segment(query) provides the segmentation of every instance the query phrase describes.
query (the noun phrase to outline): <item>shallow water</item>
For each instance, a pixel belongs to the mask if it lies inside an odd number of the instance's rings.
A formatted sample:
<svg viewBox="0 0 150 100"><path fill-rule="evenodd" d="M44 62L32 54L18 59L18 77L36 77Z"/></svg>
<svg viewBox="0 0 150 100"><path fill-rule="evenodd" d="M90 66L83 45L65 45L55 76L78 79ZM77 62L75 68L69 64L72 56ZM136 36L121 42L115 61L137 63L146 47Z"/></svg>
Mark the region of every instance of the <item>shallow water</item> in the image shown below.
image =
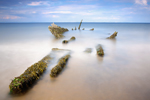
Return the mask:
<svg viewBox="0 0 150 100"><path fill-rule="evenodd" d="M54 39L54 36L49 32L48 27L51 23L34 23L26 24L0 24L0 31L1 29L0 38L0 64L1 62L0 71L0 100L150 100L150 84L149 86L150 79L150 63L149 59L150 49L150 24L138 24L104 23L84 23L80 26L86 29L81 31L77 30L72 31L71 28L78 27L79 23L57 23L57 25L68 28L70 30L65 33L65 39L69 39L71 36L75 36L77 40L72 41L67 44L62 44L62 39L58 40ZM48 54L50 53L55 57L51 62L44 74L40 78L26 94L19 96L13 96L9 94L9 85L12 79L20 75L30 66L41 59ZM50 78L49 74L51 69L57 64L57 60L67 52L52 52L50 48L54 48L71 49L71 57L68 62L67 65L59 75L55 78ZM105 53L105 57L100 57L96 55L96 50L95 48L97 44L102 44ZM118 31L118 36L112 40L104 39L115 31ZM87 48L92 48L92 53L88 53L82 52ZM88 30L92 28L96 29L93 32Z"/></svg>

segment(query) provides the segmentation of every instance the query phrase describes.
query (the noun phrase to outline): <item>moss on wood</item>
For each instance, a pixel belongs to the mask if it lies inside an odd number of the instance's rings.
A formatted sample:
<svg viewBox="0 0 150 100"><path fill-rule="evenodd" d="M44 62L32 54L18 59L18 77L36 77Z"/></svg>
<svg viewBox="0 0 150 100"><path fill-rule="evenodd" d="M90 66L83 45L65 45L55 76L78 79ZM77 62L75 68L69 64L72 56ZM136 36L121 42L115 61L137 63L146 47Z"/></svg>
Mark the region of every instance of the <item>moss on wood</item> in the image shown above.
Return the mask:
<svg viewBox="0 0 150 100"><path fill-rule="evenodd" d="M56 77L62 70L65 66L70 56L71 55L67 55L59 59L59 61L57 65L53 68L52 69L50 75L52 77Z"/></svg>
<svg viewBox="0 0 150 100"><path fill-rule="evenodd" d="M13 79L9 86L10 90L10 93L14 94L18 94L23 92L29 88L34 82L34 81L38 80L40 76L46 69L48 65L48 61L49 62L51 58L49 55L45 57L40 61L34 64L30 67L25 70L25 72L18 77L15 77L14 81Z"/></svg>

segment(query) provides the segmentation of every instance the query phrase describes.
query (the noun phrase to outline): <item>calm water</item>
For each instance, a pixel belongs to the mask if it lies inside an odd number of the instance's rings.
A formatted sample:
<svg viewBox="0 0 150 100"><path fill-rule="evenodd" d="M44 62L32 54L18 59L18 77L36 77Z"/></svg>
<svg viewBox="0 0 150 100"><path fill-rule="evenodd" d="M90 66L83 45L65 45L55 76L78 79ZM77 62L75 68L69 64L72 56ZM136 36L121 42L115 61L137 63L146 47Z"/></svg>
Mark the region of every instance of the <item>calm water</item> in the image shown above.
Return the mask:
<svg viewBox="0 0 150 100"><path fill-rule="evenodd" d="M22 24L17 23L7 24L0 24L0 91L0 100L150 100L150 58L150 24L135 24L107 23L83 23L80 28L85 28L85 30L76 30L72 31L71 28L78 27L79 23L55 23L59 26L64 27L70 30L64 34L67 41L71 36L75 36L76 40L71 42L67 44L62 44L62 39L56 40L53 35L49 32L48 27L51 23L34 23L30 24L26 23ZM19 96L13 96L9 94L9 85L11 80L23 73L27 68L44 57L50 52L54 58L51 62L46 71L27 93L23 95ZM68 62L62 73L55 78L50 78L49 74L51 69L56 65L59 58L65 54L65 52L51 52L51 47L54 48L71 49L71 57ZM103 58L96 55L96 50L95 48L97 44L102 44L105 54ZM118 36L113 40L104 39L111 35L114 31L118 31ZM82 52L87 48L92 48L92 53L88 53ZM88 30L92 28L96 29L93 32Z"/></svg>

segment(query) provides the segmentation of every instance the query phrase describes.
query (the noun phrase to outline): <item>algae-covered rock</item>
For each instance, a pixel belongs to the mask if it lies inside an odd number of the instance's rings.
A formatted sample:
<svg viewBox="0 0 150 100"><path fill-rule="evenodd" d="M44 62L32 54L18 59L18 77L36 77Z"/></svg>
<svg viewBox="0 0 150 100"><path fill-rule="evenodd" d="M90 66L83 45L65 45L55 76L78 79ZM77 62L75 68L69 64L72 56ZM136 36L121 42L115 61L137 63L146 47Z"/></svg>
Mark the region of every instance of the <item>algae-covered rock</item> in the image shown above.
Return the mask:
<svg viewBox="0 0 150 100"><path fill-rule="evenodd" d="M114 39L117 35L118 32L115 31L111 36L106 39Z"/></svg>
<svg viewBox="0 0 150 100"><path fill-rule="evenodd" d="M83 20L81 20L81 21L78 28L80 30L81 25Z"/></svg>
<svg viewBox="0 0 150 100"><path fill-rule="evenodd" d="M73 28L72 29L73 31Z"/></svg>
<svg viewBox="0 0 150 100"><path fill-rule="evenodd" d="M64 38L63 33L69 30L66 28L62 28L58 26L53 23L54 24L50 24L53 25L48 27L48 28L53 35L57 38L62 38L63 36Z"/></svg>
<svg viewBox="0 0 150 100"><path fill-rule="evenodd" d="M65 66L70 56L71 55L67 55L59 59L59 61L57 65L53 68L52 69L50 75L52 77L56 77L62 70Z"/></svg>
<svg viewBox="0 0 150 100"><path fill-rule="evenodd" d="M71 40L75 40L76 39L73 35L70 39Z"/></svg>
<svg viewBox="0 0 150 100"><path fill-rule="evenodd" d="M40 75L45 71L48 65L48 61L49 62L51 58L49 55L45 57L40 61L34 64L30 67L25 70L25 72L18 77L15 77L14 81L13 79L9 86L10 90L10 93L14 94L18 94L23 92L29 88L35 81L39 79Z"/></svg>
<svg viewBox="0 0 150 100"><path fill-rule="evenodd" d="M85 30L85 28L81 29L84 30Z"/></svg>
<svg viewBox="0 0 150 100"><path fill-rule="evenodd" d="M64 43L64 44L68 43L68 40L63 40L62 43Z"/></svg>
<svg viewBox="0 0 150 100"><path fill-rule="evenodd" d="M101 45L99 43L96 48L97 51L97 55L102 56L104 55L104 51Z"/></svg>
<svg viewBox="0 0 150 100"><path fill-rule="evenodd" d="M89 53L91 53L92 52L92 48L86 48L84 52Z"/></svg>
<svg viewBox="0 0 150 100"><path fill-rule="evenodd" d="M89 30L93 31L95 29L93 28Z"/></svg>

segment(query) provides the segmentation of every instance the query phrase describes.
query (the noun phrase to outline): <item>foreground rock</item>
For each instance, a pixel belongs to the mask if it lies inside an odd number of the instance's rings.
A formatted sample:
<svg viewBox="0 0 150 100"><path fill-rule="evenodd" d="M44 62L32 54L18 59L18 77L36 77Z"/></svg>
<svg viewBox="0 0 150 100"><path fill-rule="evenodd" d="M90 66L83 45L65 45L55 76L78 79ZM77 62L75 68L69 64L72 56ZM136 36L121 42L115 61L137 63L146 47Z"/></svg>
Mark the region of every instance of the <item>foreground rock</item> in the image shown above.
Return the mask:
<svg viewBox="0 0 150 100"><path fill-rule="evenodd" d="M117 36L118 32L115 31L111 36L106 39L113 39Z"/></svg>
<svg viewBox="0 0 150 100"><path fill-rule="evenodd" d="M99 43L96 47L97 53L97 55L102 56L104 56L104 51L101 45Z"/></svg>
<svg viewBox="0 0 150 100"><path fill-rule="evenodd" d="M48 28L53 35L57 38L62 38L63 36L64 38L63 33L69 30L66 28L62 28L58 26L53 23L54 24L50 24L53 26L48 26Z"/></svg>
<svg viewBox="0 0 150 100"><path fill-rule="evenodd" d="M53 68L52 69L50 75L52 77L56 77L62 70L65 66L70 56L71 55L67 55L59 59L59 61L57 65Z"/></svg>
<svg viewBox="0 0 150 100"><path fill-rule="evenodd" d="M61 42L65 44L71 41L77 39L73 36L69 39L71 40L64 40Z"/></svg>
<svg viewBox="0 0 150 100"><path fill-rule="evenodd" d="M10 93L15 94L19 94L23 92L29 88L35 81L39 79L40 75L45 71L47 67L49 62L52 58L48 55L49 56L44 57L43 59L36 63L32 65L32 66L25 70L25 72L18 77L15 77L14 81L13 79L9 86L10 90Z"/></svg>

